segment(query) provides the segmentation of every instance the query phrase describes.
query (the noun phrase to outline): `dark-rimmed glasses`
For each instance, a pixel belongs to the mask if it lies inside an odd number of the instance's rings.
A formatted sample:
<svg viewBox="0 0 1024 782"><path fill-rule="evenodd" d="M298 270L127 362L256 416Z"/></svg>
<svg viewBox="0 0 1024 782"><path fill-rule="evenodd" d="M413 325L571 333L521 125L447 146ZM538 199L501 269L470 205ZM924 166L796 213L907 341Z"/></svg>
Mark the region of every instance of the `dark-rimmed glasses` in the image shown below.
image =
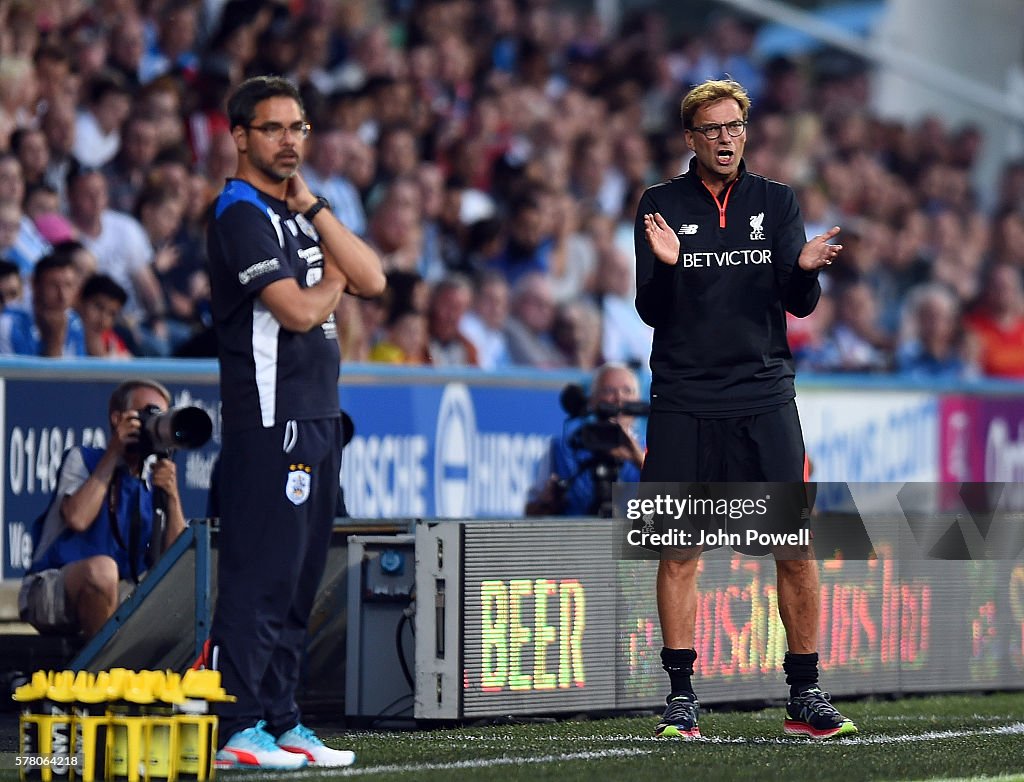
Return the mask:
<svg viewBox="0 0 1024 782"><path fill-rule="evenodd" d="M723 127L730 137L738 137L742 135L747 125L747 121L732 121L732 122L721 124L709 124L692 128L692 131L701 133L707 140L717 140L721 135Z"/></svg>
<svg viewBox="0 0 1024 782"><path fill-rule="evenodd" d="M248 129L259 131L271 142L278 143L284 139L286 132L290 132L293 136L303 139L307 138L311 130L311 124L304 122L300 122L287 126L273 122L260 125L248 125Z"/></svg>

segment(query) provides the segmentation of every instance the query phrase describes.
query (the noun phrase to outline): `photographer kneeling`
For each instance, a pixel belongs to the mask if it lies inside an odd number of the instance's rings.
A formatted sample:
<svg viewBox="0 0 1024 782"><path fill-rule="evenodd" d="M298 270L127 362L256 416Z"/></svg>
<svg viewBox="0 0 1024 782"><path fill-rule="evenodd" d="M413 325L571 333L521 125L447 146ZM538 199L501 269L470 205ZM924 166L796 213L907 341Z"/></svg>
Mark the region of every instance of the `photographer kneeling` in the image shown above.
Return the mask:
<svg viewBox="0 0 1024 782"><path fill-rule="evenodd" d="M547 456L539 466L537 482L531 490L525 511L528 516L553 515L580 516L586 515L611 516L611 485L617 481L638 482L645 453L633 429L637 415L647 415L649 407L640 400L637 377L626 365L608 362L597 369L587 398L579 386L568 386L561 394L561 404L569 415L561 436L553 439Z"/></svg>
<svg viewBox="0 0 1024 782"><path fill-rule="evenodd" d="M185 523L176 476L176 466L167 452L159 452L144 418L161 425L160 413L167 411L172 397L162 384L148 380L129 380L116 387L108 402L110 441L106 449L75 445L64 455L49 508L33 525L34 559L23 581L18 597L20 617L42 633L81 633L89 639L102 627L152 563L153 553L163 551L184 529ZM153 541L154 531L163 528L163 539Z"/></svg>

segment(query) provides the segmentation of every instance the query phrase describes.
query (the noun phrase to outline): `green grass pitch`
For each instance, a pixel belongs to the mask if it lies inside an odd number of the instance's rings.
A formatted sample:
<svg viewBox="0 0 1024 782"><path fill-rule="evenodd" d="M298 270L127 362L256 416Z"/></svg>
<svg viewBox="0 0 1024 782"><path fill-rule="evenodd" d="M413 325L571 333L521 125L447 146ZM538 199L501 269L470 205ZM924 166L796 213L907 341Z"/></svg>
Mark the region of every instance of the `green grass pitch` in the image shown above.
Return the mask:
<svg viewBox="0 0 1024 782"><path fill-rule="evenodd" d="M782 735L782 708L748 711L706 709L701 718L702 740L690 741L654 739L651 734L656 716L564 721L424 731L320 731L328 745L355 749L358 763L348 770L304 770L276 773L256 771L220 772L217 778L235 781L292 780L310 781L357 777L383 782L420 782L542 780L569 782L668 780L837 780L970 780L991 779L1024 781L1024 693L839 702L840 709L858 724L859 735L820 742ZM0 780L15 779L12 755L0 756Z"/></svg>

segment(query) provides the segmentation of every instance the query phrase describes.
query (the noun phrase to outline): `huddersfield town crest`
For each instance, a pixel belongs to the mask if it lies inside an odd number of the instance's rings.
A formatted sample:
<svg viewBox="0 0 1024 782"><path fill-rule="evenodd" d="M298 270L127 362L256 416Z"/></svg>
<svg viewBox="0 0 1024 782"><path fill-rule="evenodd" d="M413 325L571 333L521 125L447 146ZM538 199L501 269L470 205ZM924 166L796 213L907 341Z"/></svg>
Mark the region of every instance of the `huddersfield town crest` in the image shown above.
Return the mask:
<svg viewBox="0 0 1024 782"><path fill-rule="evenodd" d="M289 501L297 506L302 504L309 498L311 481L310 467L300 464L292 465L286 482L286 495Z"/></svg>

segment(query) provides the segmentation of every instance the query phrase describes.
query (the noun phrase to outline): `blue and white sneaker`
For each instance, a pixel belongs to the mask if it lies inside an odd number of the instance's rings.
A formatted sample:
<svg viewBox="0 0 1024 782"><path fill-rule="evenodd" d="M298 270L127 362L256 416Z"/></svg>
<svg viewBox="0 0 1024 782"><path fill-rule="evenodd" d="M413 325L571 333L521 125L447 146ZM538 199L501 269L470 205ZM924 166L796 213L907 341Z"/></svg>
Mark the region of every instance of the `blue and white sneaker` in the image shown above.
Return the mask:
<svg viewBox="0 0 1024 782"><path fill-rule="evenodd" d="M355 753L348 750L339 750L328 747L317 737L313 730L300 723L277 738L277 746L281 749L305 758L309 765L324 767L346 767L352 765L355 760Z"/></svg>
<svg viewBox="0 0 1024 782"><path fill-rule="evenodd" d="M215 767L219 769L258 769L291 770L307 766L307 758L285 750L278 746L272 735L265 730L266 722L261 720L253 727L237 732L230 737L224 747L219 750L215 757Z"/></svg>

